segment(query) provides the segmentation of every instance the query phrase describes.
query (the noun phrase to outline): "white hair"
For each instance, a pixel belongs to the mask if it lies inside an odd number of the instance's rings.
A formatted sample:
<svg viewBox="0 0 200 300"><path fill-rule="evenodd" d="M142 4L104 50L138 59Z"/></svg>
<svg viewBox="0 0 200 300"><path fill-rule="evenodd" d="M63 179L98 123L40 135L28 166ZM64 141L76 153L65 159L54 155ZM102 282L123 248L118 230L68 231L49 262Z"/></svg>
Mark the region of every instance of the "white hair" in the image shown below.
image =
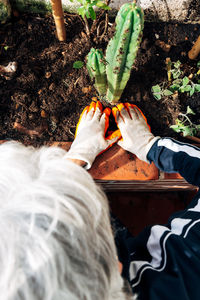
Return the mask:
<svg viewBox="0 0 200 300"><path fill-rule="evenodd" d="M0 146L0 276L0 300L70 300L127 299L123 291L123 281L118 270L116 251L110 225L108 206L106 196L94 182L91 176L82 168L65 158L66 153L63 149L43 147L36 149L12 142L7 142Z"/></svg>

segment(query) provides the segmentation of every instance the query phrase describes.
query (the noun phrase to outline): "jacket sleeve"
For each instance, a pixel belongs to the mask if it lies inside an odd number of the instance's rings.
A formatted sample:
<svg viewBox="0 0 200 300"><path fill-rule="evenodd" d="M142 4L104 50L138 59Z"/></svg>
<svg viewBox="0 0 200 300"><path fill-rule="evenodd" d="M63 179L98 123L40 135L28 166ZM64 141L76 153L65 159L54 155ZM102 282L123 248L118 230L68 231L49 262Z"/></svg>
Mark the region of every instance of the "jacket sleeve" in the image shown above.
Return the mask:
<svg viewBox="0 0 200 300"><path fill-rule="evenodd" d="M169 173L174 173L178 172L188 182L196 186L200 186L200 148L176 141L170 138L161 138L155 142L147 154L147 158L150 162L154 162L159 169Z"/></svg>

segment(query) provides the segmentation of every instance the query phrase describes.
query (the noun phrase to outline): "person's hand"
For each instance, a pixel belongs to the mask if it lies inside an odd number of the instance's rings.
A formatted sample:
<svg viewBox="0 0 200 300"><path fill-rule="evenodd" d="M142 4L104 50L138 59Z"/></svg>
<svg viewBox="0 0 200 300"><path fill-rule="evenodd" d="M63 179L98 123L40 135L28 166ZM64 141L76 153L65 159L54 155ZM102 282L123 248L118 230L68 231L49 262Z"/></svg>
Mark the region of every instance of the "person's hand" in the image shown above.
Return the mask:
<svg viewBox="0 0 200 300"><path fill-rule="evenodd" d="M85 168L88 169L90 168L97 155L98 155L104 151L108 148L119 139L119 137L116 132L107 137L105 135L109 125L109 118L111 111L108 107L104 109L99 101L97 102L91 102L90 106L87 106L83 111L78 122L75 135L75 139L72 144L70 149L66 155L67 158L74 160L84 161L86 164Z"/></svg>
<svg viewBox="0 0 200 300"><path fill-rule="evenodd" d="M149 126L145 117L139 108L135 105L127 103L121 103L112 109L112 112L118 127L121 131L122 139L118 141L118 145L124 149L136 155L140 159L148 163L147 155L151 147L159 137L155 137L150 131L150 126Z"/></svg>

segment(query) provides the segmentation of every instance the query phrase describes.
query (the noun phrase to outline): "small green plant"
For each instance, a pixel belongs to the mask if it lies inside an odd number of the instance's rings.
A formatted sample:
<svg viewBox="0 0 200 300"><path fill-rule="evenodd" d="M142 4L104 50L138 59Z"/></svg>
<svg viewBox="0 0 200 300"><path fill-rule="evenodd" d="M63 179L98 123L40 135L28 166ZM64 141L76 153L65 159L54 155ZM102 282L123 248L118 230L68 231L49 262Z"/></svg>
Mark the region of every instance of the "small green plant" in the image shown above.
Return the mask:
<svg viewBox="0 0 200 300"><path fill-rule="evenodd" d="M175 122L176 122L176 124L169 127L172 128L175 132L179 133L182 133L183 136L195 136L199 134L200 132L200 125L197 125L192 122L190 117L187 115L195 115L195 112L188 106L187 105L187 110L185 114L184 113L180 113L178 117Z"/></svg>
<svg viewBox="0 0 200 300"><path fill-rule="evenodd" d="M73 64L73 68L75 69L79 69L83 67L84 66L84 62L80 61L75 61Z"/></svg>
<svg viewBox="0 0 200 300"><path fill-rule="evenodd" d="M192 74L192 76L184 76L183 72L181 69L181 61L173 62L168 61L167 65L167 69L168 81L167 83L158 84L154 86L152 86L152 91L153 95L156 100L160 100L164 96L170 96L174 94L175 92L182 93L188 93L190 97L191 96L196 92L200 92L200 81L198 77L200 73L200 69L196 74ZM198 62L197 65L198 69L200 66L200 62Z"/></svg>
<svg viewBox="0 0 200 300"><path fill-rule="evenodd" d="M85 24L85 27L87 35L90 36L90 29L88 21L88 19L96 20L96 13L94 8L97 7L102 10L108 10L112 9L109 6L109 2L108 0L102 1L104 0L77 0L80 4L81 6L77 8L77 11L78 13L82 18ZM75 0L69 0L72 2Z"/></svg>
<svg viewBox="0 0 200 300"><path fill-rule="evenodd" d="M162 100L160 99L164 96L169 96L173 94L173 92L167 89L162 89L160 85L156 85L152 87L152 91L153 95L156 100Z"/></svg>
<svg viewBox="0 0 200 300"><path fill-rule="evenodd" d="M81 5L77 10L79 14L83 19L85 18L95 20L96 18L96 14L94 8L95 6L104 10L110 10L110 7L104 2L100 0L93 0L95 1L87 0L77 0ZM70 0L72 1L74 0Z"/></svg>
<svg viewBox="0 0 200 300"><path fill-rule="evenodd" d="M134 63L141 40L144 22L144 17L142 9L136 6L135 0L133 3L127 3L123 5L118 12L116 19L116 31L114 36L108 44L105 59L101 50L95 50L93 47L87 57L87 68L92 79L95 78L95 85L99 94L104 100L114 104L118 102L125 87L129 79L132 67ZM101 87L101 93L98 87L98 82L105 85Z"/></svg>

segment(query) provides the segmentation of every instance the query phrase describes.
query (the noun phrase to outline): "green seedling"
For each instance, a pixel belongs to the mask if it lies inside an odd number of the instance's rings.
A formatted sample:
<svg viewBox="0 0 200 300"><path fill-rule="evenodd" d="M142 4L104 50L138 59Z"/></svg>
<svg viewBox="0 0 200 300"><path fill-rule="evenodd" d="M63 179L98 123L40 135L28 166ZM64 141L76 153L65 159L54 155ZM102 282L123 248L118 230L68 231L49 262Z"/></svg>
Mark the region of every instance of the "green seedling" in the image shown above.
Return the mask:
<svg viewBox="0 0 200 300"><path fill-rule="evenodd" d="M109 102L109 103L114 104L118 102L125 87L129 79L132 67L134 63L141 40L142 36L142 32L144 23L144 17L143 12L140 8L136 6L135 0L133 3L127 3L122 6L119 11L116 18L116 31L114 37L110 41L107 46L105 59L101 56L96 56L95 65L90 52L87 58L87 63L88 69L93 70L92 77L89 71L91 77L94 78L95 76L95 84L96 82L96 76L99 76L99 67L102 67L103 70L101 74L103 77L104 84L103 93L99 94L105 98L103 99ZM104 59L106 62L106 70L104 69L104 65L101 64Z"/></svg>
<svg viewBox="0 0 200 300"><path fill-rule="evenodd" d="M153 95L156 100L162 100L160 99L164 96L170 96L174 93L171 90L167 89L163 89L159 86L161 85L156 85L152 87L152 91Z"/></svg>
<svg viewBox="0 0 200 300"><path fill-rule="evenodd" d="M163 83L152 87L152 91L153 95L156 100L160 100L164 96L170 96L174 94L175 92L182 93L188 93L190 97L191 96L196 92L200 92L200 80L198 80L194 75L194 80L190 79L190 76L184 76L183 78L183 73L180 68L181 67L181 63L182 62L178 61L174 63L171 63L171 66L167 65L167 67L168 83ZM196 74L198 75L198 73L200 74L199 70L198 72Z"/></svg>
<svg viewBox="0 0 200 300"><path fill-rule="evenodd" d="M81 6L77 8L77 11L78 13L82 18L85 24L85 27L87 35L90 36L90 28L88 23L88 19L96 20L96 13L94 8L97 7L102 10L108 10L112 9L108 6L107 2L105 2L101 0L77 0L78 4L79 2ZM69 1L74 2L74 0L71 0Z"/></svg>
<svg viewBox="0 0 200 300"><path fill-rule="evenodd" d="M190 117L187 115L195 115L195 112L188 106L187 105L187 110L185 114L184 113L180 113L178 117L175 122L176 122L176 124L169 127L172 128L175 132L179 133L182 133L183 136L195 136L199 134L200 132L200 125L197 125L192 122Z"/></svg>

